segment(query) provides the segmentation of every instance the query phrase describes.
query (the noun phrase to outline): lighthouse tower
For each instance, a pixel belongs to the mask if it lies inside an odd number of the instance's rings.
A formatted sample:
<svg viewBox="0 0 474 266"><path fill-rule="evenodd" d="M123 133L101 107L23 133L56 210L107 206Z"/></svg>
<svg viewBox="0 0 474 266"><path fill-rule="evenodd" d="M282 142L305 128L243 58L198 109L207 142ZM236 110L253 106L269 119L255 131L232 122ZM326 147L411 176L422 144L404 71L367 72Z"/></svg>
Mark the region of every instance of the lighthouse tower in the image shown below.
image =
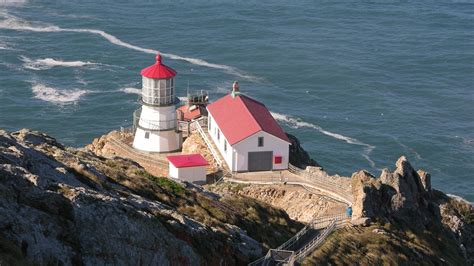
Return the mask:
<svg viewBox="0 0 474 266"><path fill-rule="evenodd" d="M156 57L156 63L146 68L141 71L142 79L142 94L141 101L142 107L136 113L139 119L136 125L136 130L133 143L133 147L139 150L151 152L169 152L181 149L182 141L182 135L177 126L176 107L175 108L176 100L174 92L174 78L177 72L171 68L163 64L159 53Z"/></svg>

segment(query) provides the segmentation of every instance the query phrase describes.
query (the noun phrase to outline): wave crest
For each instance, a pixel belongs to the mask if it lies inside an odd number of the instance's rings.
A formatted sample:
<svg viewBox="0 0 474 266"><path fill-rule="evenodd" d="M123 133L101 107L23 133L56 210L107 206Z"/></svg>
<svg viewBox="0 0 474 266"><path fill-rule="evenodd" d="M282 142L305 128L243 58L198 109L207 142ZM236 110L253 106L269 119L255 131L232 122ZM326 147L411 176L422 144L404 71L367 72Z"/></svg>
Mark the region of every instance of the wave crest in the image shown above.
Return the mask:
<svg viewBox="0 0 474 266"><path fill-rule="evenodd" d="M141 89L134 88L128 87L127 88L123 88L119 90L121 91L128 94L141 94Z"/></svg>
<svg viewBox="0 0 474 266"><path fill-rule="evenodd" d="M42 100L48 102L56 104L65 104L74 103L78 101L82 96L89 92L86 90L73 89L69 90L60 90L50 87L45 86L47 85L41 84L36 84L32 86L32 91L34 95L34 98Z"/></svg>
<svg viewBox="0 0 474 266"><path fill-rule="evenodd" d="M48 58L33 60L27 57L23 56L21 56L21 60L24 62L23 66L28 69L37 70L46 70L55 67L59 66L66 67L81 67L89 65L98 65L98 63L95 63L87 61L86 62L82 61L65 61L57 60L52 58Z"/></svg>
<svg viewBox="0 0 474 266"><path fill-rule="evenodd" d="M369 155L375 147L375 146L368 144L351 137L345 136L341 134L328 131L322 128L321 126L306 122L298 118L294 118L283 114L271 112L272 116L277 120L283 122L290 127L297 129L303 127L315 129L319 132L323 134L339 140L341 140L349 144L356 145L364 147L364 151L361 155L370 163L371 167L375 168L375 162L371 159Z"/></svg>
<svg viewBox="0 0 474 266"><path fill-rule="evenodd" d="M175 60L178 60L205 67L223 70L229 74L251 81L261 81L262 79L248 74L234 67L220 64L211 63L201 59L181 56L168 53L163 53L157 50L140 47L126 42L104 31L95 29L69 28L63 28L53 25L36 23L38 24L33 25L29 22L6 13L1 14L5 19L0 22L0 28L21 31L46 32L68 32L89 33L99 35L111 43L120 46L133 50L151 54L161 53L162 56Z"/></svg>

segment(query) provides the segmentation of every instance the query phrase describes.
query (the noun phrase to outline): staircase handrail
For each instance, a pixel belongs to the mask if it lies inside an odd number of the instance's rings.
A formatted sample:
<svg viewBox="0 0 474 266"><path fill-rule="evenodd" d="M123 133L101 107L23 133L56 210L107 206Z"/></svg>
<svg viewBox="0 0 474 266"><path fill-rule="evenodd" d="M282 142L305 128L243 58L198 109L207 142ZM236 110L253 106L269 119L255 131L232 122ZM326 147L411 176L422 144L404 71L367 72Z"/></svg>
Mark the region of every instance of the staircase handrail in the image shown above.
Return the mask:
<svg viewBox="0 0 474 266"><path fill-rule="evenodd" d="M212 156L215 161L217 166L220 168L223 166L222 161L219 157L219 155L212 145L212 144L203 129L199 122L199 120L193 120L193 124L194 122L198 131L204 141L206 145L210 151Z"/></svg>

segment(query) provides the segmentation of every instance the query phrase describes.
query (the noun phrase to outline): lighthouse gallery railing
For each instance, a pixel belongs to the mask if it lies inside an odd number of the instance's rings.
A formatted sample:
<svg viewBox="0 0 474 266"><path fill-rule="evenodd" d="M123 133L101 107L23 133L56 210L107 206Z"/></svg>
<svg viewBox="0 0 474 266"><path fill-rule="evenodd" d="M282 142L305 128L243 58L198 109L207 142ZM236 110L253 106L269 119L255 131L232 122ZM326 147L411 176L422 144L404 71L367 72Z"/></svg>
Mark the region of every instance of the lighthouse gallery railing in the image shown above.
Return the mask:
<svg viewBox="0 0 474 266"><path fill-rule="evenodd" d="M142 119L140 118L141 112L141 108L138 108L133 114L133 132L135 132L136 128L141 127L147 130L153 131L154 130L169 130L176 129L177 127L177 121L176 119L170 120L148 120Z"/></svg>

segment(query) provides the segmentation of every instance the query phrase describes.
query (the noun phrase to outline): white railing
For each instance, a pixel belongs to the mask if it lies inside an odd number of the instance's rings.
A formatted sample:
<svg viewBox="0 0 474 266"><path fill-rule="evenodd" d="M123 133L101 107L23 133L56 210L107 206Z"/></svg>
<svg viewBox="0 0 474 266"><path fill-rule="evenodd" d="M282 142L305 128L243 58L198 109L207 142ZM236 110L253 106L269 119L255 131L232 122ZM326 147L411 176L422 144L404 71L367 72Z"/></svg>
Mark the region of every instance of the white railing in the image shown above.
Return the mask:
<svg viewBox="0 0 474 266"><path fill-rule="evenodd" d="M336 220L332 220L332 221L326 228L319 236L308 243L303 247L294 253L290 259L288 264L293 266L295 262L299 261L304 258L311 252L319 246L328 237L331 232L335 230L336 226Z"/></svg>
<svg viewBox="0 0 474 266"><path fill-rule="evenodd" d="M347 190L348 188L339 183L334 181L329 177L308 172L290 164L288 170L293 173L307 180L311 184L315 185L323 189L334 193L338 195L345 200L350 204L352 201L352 194Z"/></svg>
<svg viewBox="0 0 474 266"><path fill-rule="evenodd" d="M201 136L212 155L216 163L217 167L222 168L223 164L222 160L220 158L219 152L215 150L214 147L209 139L207 134L203 129L201 125L198 120L195 120L193 121L197 130Z"/></svg>
<svg viewBox="0 0 474 266"><path fill-rule="evenodd" d="M131 147L118 140L113 137L109 138L116 148L119 148L122 152L123 153L127 155L127 158L131 159L138 162L142 161L151 165L161 164L163 167L167 167L168 163L163 160L164 161L161 161L156 158L149 158L144 154L137 151Z"/></svg>
<svg viewBox="0 0 474 266"><path fill-rule="evenodd" d="M334 215L321 217L317 217L313 219L303 228L296 234L291 238L277 248L269 250L265 256L247 265L253 266L260 265L266 265L274 257L271 252L275 253L279 251L286 253L291 250L294 245L309 231L313 229L325 229L322 233L318 235L302 247L295 251L294 251L292 255L287 258L286 265L292 265L306 256L312 251L320 245L324 240L334 229L342 227L345 223L349 217L345 214L341 213L341 214Z"/></svg>

